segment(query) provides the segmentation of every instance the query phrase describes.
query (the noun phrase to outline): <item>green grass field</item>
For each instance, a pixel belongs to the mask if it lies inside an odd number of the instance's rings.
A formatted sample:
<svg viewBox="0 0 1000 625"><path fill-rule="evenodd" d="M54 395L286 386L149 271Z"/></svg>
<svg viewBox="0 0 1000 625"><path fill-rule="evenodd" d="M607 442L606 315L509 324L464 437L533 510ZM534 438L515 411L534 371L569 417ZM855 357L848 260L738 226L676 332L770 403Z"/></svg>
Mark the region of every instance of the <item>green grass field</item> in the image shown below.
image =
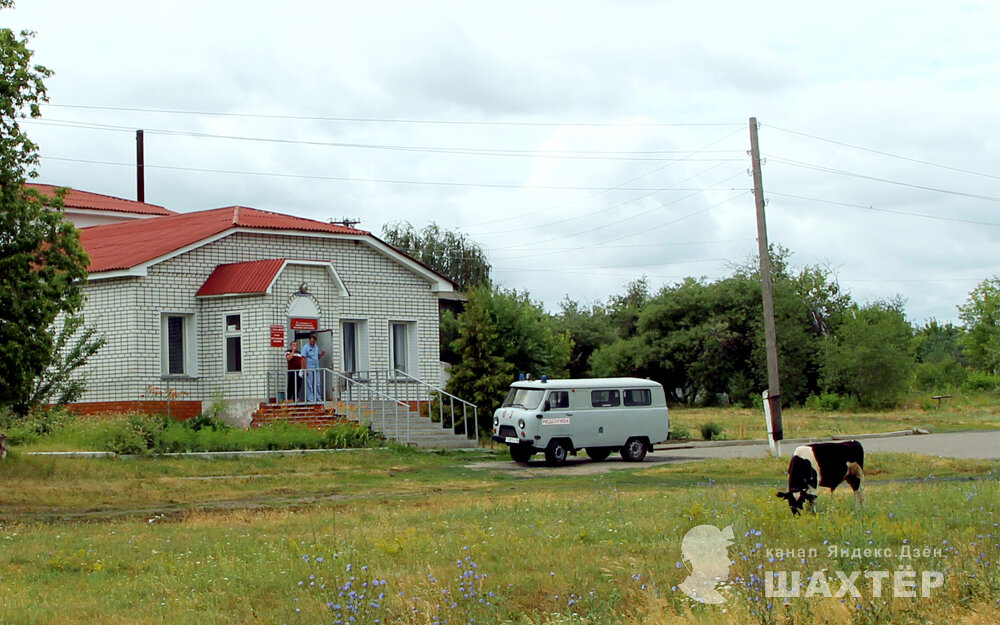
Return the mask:
<svg viewBox="0 0 1000 625"><path fill-rule="evenodd" d="M883 411L869 411L825 412L803 408L785 408L782 413L785 438L818 438L827 436L885 432L923 428L935 432L1000 428L1000 406L993 397L964 397L958 394L950 399L943 400L940 407L928 396L914 397L896 409ZM700 427L708 423L717 423L723 430L721 439L766 439L763 411L737 408L695 408L671 407L671 420L674 431L687 431L692 439L701 439Z"/></svg>
<svg viewBox="0 0 1000 625"><path fill-rule="evenodd" d="M784 460L761 459L646 466L587 475L564 469L523 472L494 470L507 465L502 454L436 454L363 449L311 456L242 460L139 459L134 461L59 459L13 455L0 465L0 624L253 623L509 623L526 624L591 623L996 623L1000 618L1000 514L999 463L871 454L867 461L868 505L859 511L847 491L821 495L817 514L793 518L774 492L784 486ZM725 605L702 606L675 589L689 573L680 551L684 533L700 523L734 528ZM800 570L804 592L814 571L824 570L836 594L835 571L902 571L914 568L917 598L891 598L891 580L881 598L874 596L871 584L857 583L861 597L766 597L765 572ZM920 597L920 576L923 571L943 572L943 584ZM928 558L899 558L905 546L929 549ZM806 558L783 557L801 548Z"/></svg>

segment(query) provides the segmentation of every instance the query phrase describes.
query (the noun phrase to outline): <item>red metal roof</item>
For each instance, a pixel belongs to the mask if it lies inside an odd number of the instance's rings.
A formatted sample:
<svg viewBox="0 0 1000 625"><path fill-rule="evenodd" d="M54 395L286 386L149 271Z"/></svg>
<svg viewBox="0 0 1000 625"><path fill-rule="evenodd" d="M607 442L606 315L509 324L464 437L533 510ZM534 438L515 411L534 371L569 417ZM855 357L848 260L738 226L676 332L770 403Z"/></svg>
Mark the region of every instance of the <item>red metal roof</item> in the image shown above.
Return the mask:
<svg viewBox="0 0 1000 625"><path fill-rule="evenodd" d="M93 273L129 269L185 248L232 229L241 228L328 233L364 236L370 234L363 230L239 206L179 214L85 228L80 231L81 241L91 260L88 272Z"/></svg>
<svg viewBox="0 0 1000 625"><path fill-rule="evenodd" d="M266 292L284 265L285 259L268 259L262 260L219 265L208 278L199 290L195 296L213 296L233 294L262 294Z"/></svg>
<svg viewBox="0 0 1000 625"><path fill-rule="evenodd" d="M174 212L161 206L100 194L70 189L64 198L64 205L69 208L84 209L159 216L177 214ZM34 189L44 196L53 197L58 186L34 183L28 183L26 187Z"/></svg>

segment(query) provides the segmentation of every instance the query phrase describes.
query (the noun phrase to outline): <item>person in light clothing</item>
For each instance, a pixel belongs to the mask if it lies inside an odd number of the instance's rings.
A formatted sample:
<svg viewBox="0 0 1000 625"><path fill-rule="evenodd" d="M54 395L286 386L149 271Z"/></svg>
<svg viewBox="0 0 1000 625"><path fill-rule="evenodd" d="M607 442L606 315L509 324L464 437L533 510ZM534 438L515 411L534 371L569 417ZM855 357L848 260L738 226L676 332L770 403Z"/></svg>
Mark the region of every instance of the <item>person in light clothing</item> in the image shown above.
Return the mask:
<svg viewBox="0 0 1000 625"><path fill-rule="evenodd" d="M302 355L305 360L306 370L306 400L309 402L319 402L324 400L323 377L320 371L320 360L325 354L325 350L321 350L317 344L317 337L315 333L310 335L308 342L302 349Z"/></svg>

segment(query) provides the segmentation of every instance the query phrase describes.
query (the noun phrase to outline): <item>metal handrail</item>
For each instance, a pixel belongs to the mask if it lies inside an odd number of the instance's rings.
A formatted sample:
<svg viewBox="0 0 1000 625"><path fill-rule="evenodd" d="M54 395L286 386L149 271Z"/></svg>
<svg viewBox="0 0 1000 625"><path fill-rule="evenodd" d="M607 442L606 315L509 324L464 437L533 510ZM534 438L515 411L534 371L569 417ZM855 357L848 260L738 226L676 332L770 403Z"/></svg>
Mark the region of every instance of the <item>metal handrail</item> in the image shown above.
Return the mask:
<svg viewBox="0 0 1000 625"><path fill-rule="evenodd" d="M329 369L322 369L345 383L345 390L348 394L347 405L349 414L354 389L360 389L366 392L369 411L370 416L373 412L373 395L380 398L378 402L381 408L382 422L382 432L388 432L385 426L386 412L386 403L392 402L395 420L394 424L395 434L394 438L400 441L399 422L399 408L404 407L409 412L410 406L406 403L364 383L358 381L350 377ZM407 413L406 422L406 434L405 443L410 444L410 420ZM362 403L361 397L359 395L356 405L358 419L360 423L362 411L361 407ZM344 399L341 395L338 399Z"/></svg>
<svg viewBox="0 0 1000 625"><path fill-rule="evenodd" d="M354 405L356 420L360 423L364 422L365 413L370 417L375 414L375 403L379 404L381 411L381 432L388 434L386 404L392 404L393 408L395 438L402 441L399 420L401 406L408 413L411 407L406 403L364 383L327 368L302 370L306 376L313 374L314 385L318 377L319 390L311 397L302 398L303 393L295 383L292 389L293 397L281 400L283 394L276 389L286 388L288 377L288 370L270 371L267 375L267 389L268 397L292 405L324 403L331 400L326 397L327 375L345 382L345 387L348 397L345 403L347 409L344 416L350 418L350 408ZM410 419L406 417L405 443L410 444ZM272 377L275 382L275 391L272 395ZM363 411L363 404L367 404L367 414ZM374 419L367 419L368 423L375 424ZM344 399L338 395L338 400Z"/></svg>
<svg viewBox="0 0 1000 625"><path fill-rule="evenodd" d="M462 408L463 420L463 426L467 438L474 439L478 437L478 407L474 404L458 397L442 389L417 378L404 371L394 369L390 372L396 380L401 377L423 387L424 391L429 390L428 397L428 415L431 408L431 393L437 394L440 399L438 403L440 420L444 428L444 398L448 398L449 402L450 414L452 418L452 430L454 430L455 401L459 402ZM474 414L472 415L473 428L468 427L468 410L470 406ZM420 413L419 400L418 398L418 413Z"/></svg>
<svg viewBox="0 0 1000 625"><path fill-rule="evenodd" d="M414 404L418 415L423 415L422 405L426 404L428 417L432 414L434 401L438 402L437 411L442 429L450 428L455 435L459 421L456 413L460 407L462 428L467 439L476 440L478 436L478 406L399 369L339 372L326 368L301 370L301 375L306 382L305 390L294 382L296 377L289 378L286 370L267 372L267 392L269 398L294 404L325 403L334 399L342 399L341 393L347 391L347 402L354 401L351 395L358 394L358 415L361 410L362 396L366 397L369 411L373 412L374 396L381 402L393 402L396 413L396 432L399 439L398 409L402 406L409 410ZM338 381L343 388L336 398L326 398L327 381ZM407 417L406 443L410 441L410 423ZM386 416L384 403L382 409L382 420L384 426ZM445 420L445 404L447 400L449 420ZM286 393L292 396L281 399ZM276 384L272 390L272 379Z"/></svg>

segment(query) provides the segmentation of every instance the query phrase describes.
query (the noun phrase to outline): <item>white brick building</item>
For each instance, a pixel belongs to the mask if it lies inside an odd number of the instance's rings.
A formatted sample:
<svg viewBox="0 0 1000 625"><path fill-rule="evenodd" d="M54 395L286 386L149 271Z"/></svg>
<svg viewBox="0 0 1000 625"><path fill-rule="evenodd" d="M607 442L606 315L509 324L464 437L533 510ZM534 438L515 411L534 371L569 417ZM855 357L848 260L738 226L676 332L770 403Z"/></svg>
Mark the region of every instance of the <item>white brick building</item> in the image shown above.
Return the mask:
<svg viewBox="0 0 1000 625"><path fill-rule="evenodd" d="M141 408L140 402L162 402L170 393L175 416L188 416L199 413L203 404L222 394L243 420L262 401L284 398L285 349L294 337L304 343L310 331L316 331L325 354L319 366L341 373L400 370L435 386L442 385L439 357L439 309L441 300L460 297L451 281L363 230L242 207L234 207L179 214L165 214L81 228L81 240L91 259L84 312L86 325L97 328L108 342L84 367L87 392L74 407L82 413ZM327 400L336 395L336 378L329 376ZM110 198L138 211L148 205ZM110 202L93 210L114 213Z"/></svg>

